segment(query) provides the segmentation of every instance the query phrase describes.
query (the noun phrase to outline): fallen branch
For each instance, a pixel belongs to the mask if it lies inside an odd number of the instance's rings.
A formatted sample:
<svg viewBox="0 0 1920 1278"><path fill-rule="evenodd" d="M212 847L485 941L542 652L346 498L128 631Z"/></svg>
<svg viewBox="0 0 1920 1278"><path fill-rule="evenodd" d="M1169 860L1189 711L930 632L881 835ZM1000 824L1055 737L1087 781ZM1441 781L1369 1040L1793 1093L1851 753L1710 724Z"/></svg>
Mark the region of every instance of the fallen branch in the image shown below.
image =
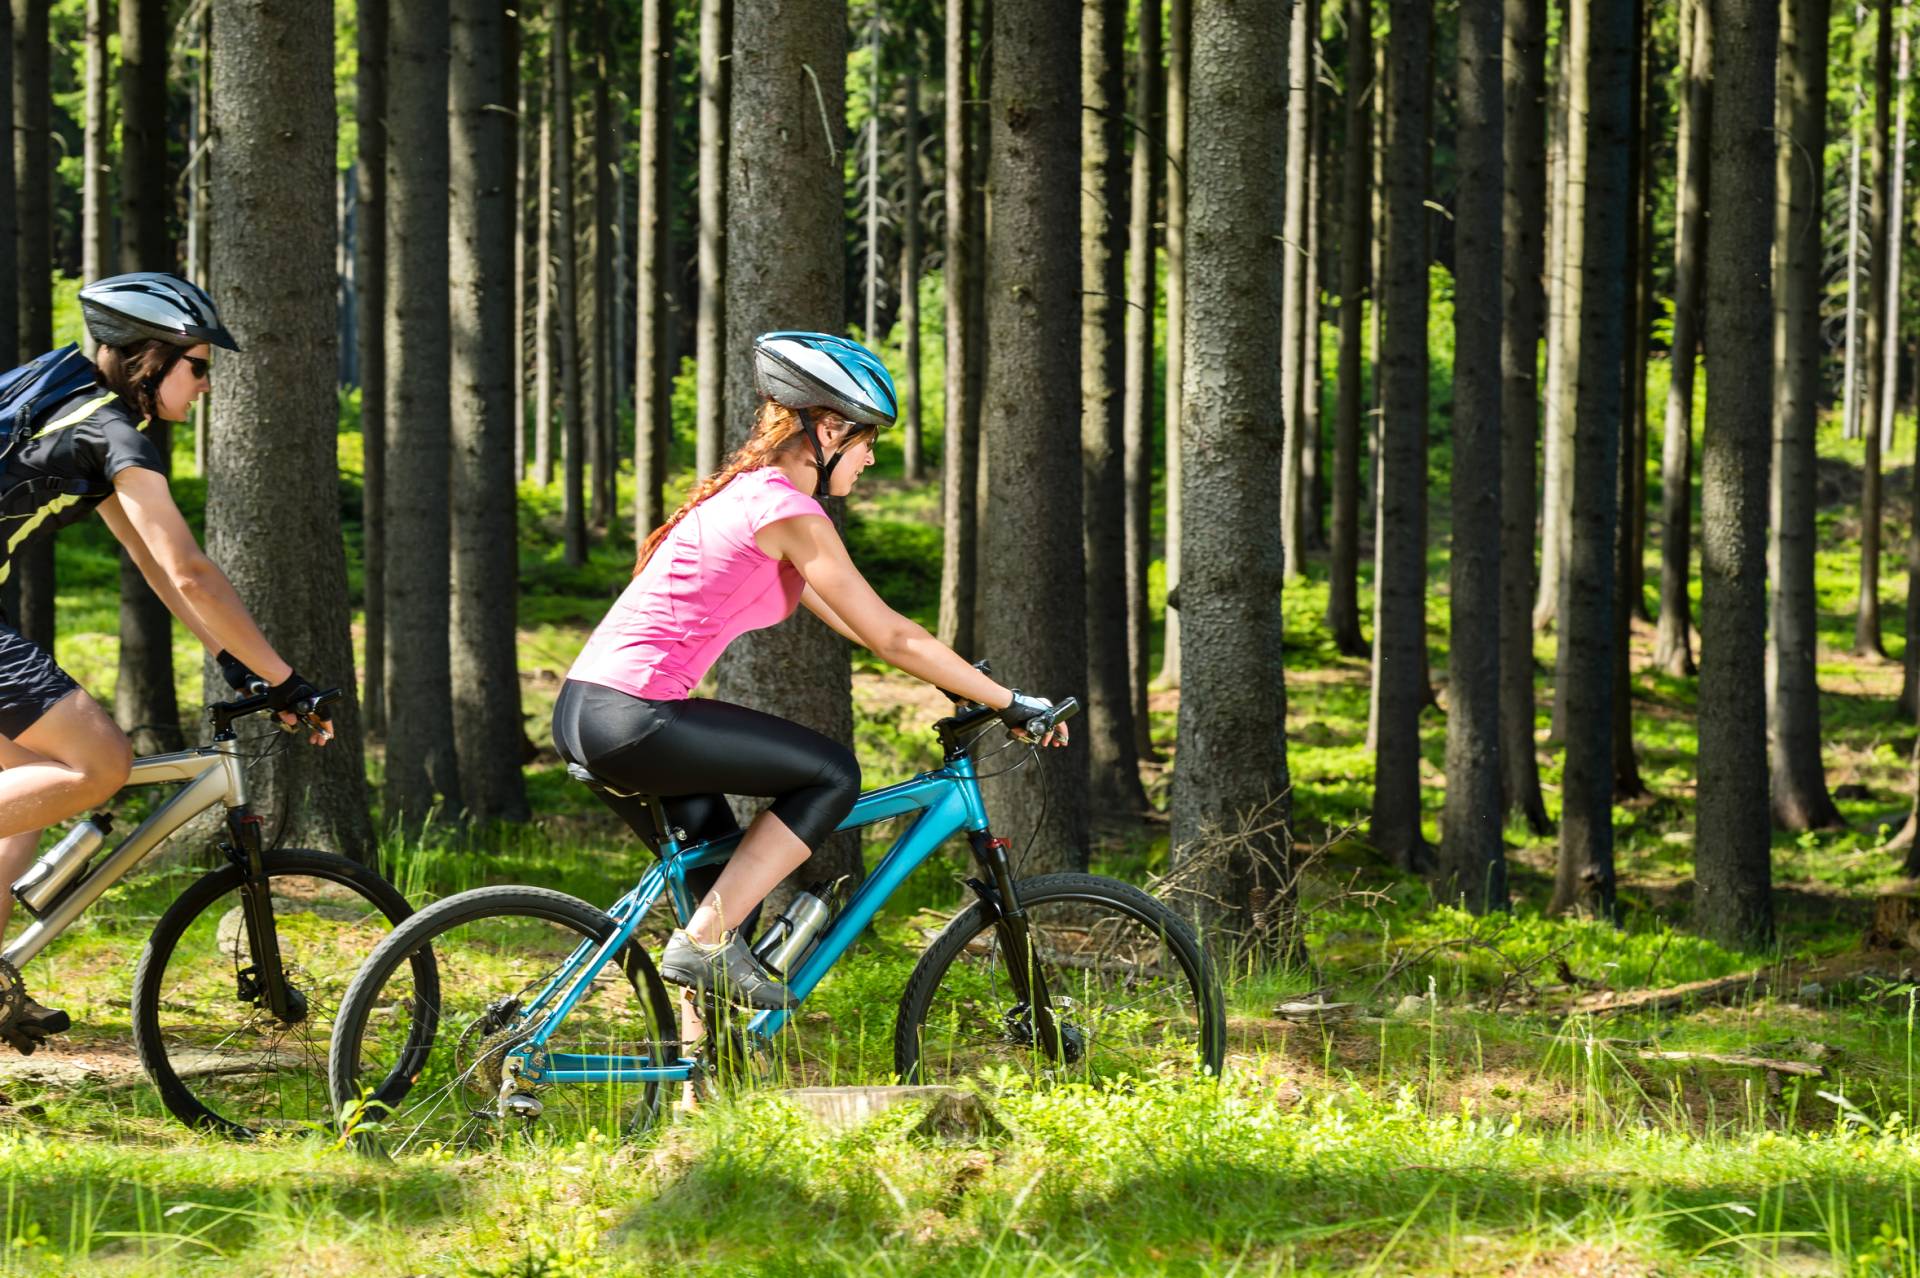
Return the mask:
<svg viewBox="0 0 1920 1278"><path fill-rule="evenodd" d="M1623 1012L1667 1011L1692 1003L1702 1004L1728 1002L1746 993L1765 993L1770 985L1764 968L1727 977L1685 983L1659 990L1607 991L1575 1001L1572 1011L1609 1014Z"/></svg>
<svg viewBox="0 0 1920 1278"><path fill-rule="evenodd" d="M1635 1054L1641 1059L1700 1063L1745 1068L1756 1068L1776 1073L1812 1077L1825 1077L1825 1068L1815 1063L1752 1056L1680 1051L1659 1051L1642 1049Z"/></svg>

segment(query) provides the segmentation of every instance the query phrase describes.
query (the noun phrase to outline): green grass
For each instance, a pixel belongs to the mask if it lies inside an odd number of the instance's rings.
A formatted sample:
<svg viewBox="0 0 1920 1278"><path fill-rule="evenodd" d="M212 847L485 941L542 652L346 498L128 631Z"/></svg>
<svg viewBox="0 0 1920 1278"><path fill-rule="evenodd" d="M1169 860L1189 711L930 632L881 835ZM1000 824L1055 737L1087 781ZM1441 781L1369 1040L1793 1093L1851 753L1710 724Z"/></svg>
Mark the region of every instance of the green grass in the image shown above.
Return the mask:
<svg viewBox="0 0 1920 1278"><path fill-rule="evenodd" d="M132 1062L126 996L139 944L200 861L190 852L123 884L29 972L84 1024L46 1073L0 1064L0 1274L784 1274L1747 1273L1920 1274L1912 957L1861 949L1875 894L1896 882L1896 861L1876 847L1907 813L1913 729L1891 713L1899 666L1851 656L1859 448L1824 423L1818 578L1826 760L1848 828L1774 840L1779 939L1766 953L1729 951L1690 932L1695 686L1649 670L1651 628L1635 627L1635 742L1650 795L1615 808L1622 926L1544 917L1555 845L1515 824L1506 831L1517 905L1511 917L1476 921L1385 868L1363 842L1372 782L1365 662L1339 656L1324 639L1325 562L1285 593L1291 777L1298 838L1327 850L1307 887L1312 968L1267 971L1229 963L1230 1065L1222 1081L1040 1089L993 1079L1011 1135L952 1145L913 1135L904 1113L835 1133L798 1114L772 1085L723 1096L636 1141L548 1139L472 1154L368 1160L317 1134L241 1148L190 1135L169 1123ZM546 754L527 771L535 824L448 832L382 846L383 865L416 903L485 883L529 882L609 903L642 872L647 856ZM895 1003L929 927L962 900L963 853L949 848L909 884L808 1005L777 1066L778 1081L888 1082ZM631 536L596 543L581 569L560 564L558 490L525 484L521 504L521 669L529 734L540 743L561 675L632 567ZM938 484L906 485L891 441L853 507L852 554L903 612L932 621L939 556ZM79 526L60 538L60 659L104 696L113 690L117 567L103 527ZM908 681L856 656L856 741L870 782L898 780L932 763L931 712ZM1451 354L1436 318L1428 650L1444 707L1447 651L1445 406ZM1881 598L1889 650L1902 652L1911 421L1903 418L1893 457ZM1568 1004L1768 969L1775 979L1728 1002L1609 1014ZM1099 829L1095 868L1137 881L1166 868L1164 816ZM1554 636L1537 640L1540 761L1549 810L1557 815L1561 752L1549 740ZM358 407L347 398L341 440L351 582L360 585ZM1429 838L1444 796L1444 710L1419 721ZM1325 1027L1291 1022L1272 1009L1315 989L1366 1014ZM685 492L692 455L690 376L677 383L673 498ZM205 499L182 433L175 488L194 522ZM1700 1059L1751 1055L1820 1065L1816 1079ZM1152 733L1171 753L1178 692L1155 692ZM197 656L179 635L182 704L200 700ZM1656 458L1667 369L1656 359L1648 383ZM939 375L929 360L929 452L939 455ZM1150 764L1147 790L1164 808L1169 768ZM1165 575L1154 564L1150 604L1161 619ZM1650 604L1659 572L1657 527L1648 562Z"/></svg>

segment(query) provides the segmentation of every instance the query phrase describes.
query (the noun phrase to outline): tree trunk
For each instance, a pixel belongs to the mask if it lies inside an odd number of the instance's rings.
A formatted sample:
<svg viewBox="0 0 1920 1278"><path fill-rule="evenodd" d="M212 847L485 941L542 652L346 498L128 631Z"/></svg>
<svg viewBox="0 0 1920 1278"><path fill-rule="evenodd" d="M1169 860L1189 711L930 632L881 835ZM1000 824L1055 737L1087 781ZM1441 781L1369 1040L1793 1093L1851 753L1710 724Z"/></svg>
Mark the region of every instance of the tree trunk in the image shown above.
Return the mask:
<svg viewBox="0 0 1920 1278"><path fill-rule="evenodd" d="M880 346L878 303L880 288L880 193L879 122L882 109L880 75L882 56L880 42L880 18L877 5L867 25L870 112L864 135L865 168L864 181L865 190L864 297L865 302L863 331L867 341L874 346Z"/></svg>
<svg viewBox="0 0 1920 1278"><path fill-rule="evenodd" d="M1531 609L1534 592L1535 461L1539 414L1538 358L1543 304L1541 285L1545 233L1546 0L1505 0L1503 109L1505 121L1502 255L1503 323L1502 327L1500 624L1500 752L1504 811L1520 813L1536 835L1550 830L1541 789L1535 743L1535 709Z"/></svg>
<svg viewBox="0 0 1920 1278"><path fill-rule="evenodd" d="M1911 45L1908 31L1900 31L1897 67L1891 89L1896 108L1889 178L1889 211L1887 223L1894 238L1888 257L1886 293L1886 307L1881 378L1881 397L1875 413L1881 429L1883 457L1893 446L1896 395L1898 383L1903 247L1903 203L1907 148L1908 100L1907 87L1911 69Z"/></svg>
<svg viewBox="0 0 1920 1278"><path fill-rule="evenodd" d="M1843 436L1848 440L1860 438L1860 401L1858 384L1861 298L1863 290L1860 277L1861 256L1859 251L1861 199L1861 160L1862 146L1860 110L1849 100L1850 134L1847 208L1845 332L1843 364Z"/></svg>
<svg viewBox="0 0 1920 1278"><path fill-rule="evenodd" d="M1508 907L1499 754L1499 649L1502 257L1502 0L1463 0L1459 14L1456 154L1459 166L1455 209L1455 307L1452 511L1446 789L1439 856L1441 898L1460 899L1475 913Z"/></svg>
<svg viewBox="0 0 1920 1278"><path fill-rule="evenodd" d="M1325 91L1316 74L1305 100L1309 118L1306 154L1301 161L1308 169L1307 216L1302 250L1304 257L1304 320L1300 336L1302 377L1299 437L1301 442L1302 546L1307 551L1326 551L1327 479L1321 438L1323 383L1323 364L1321 344L1323 313L1321 304L1329 204L1324 161L1326 152ZM1317 69L1322 59L1317 15L1310 36L1310 58Z"/></svg>
<svg viewBox="0 0 1920 1278"><path fill-rule="evenodd" d="M1365 374L1361 332L1369 283L1369 251L1372 238L1370 178L1371 172L1373 61L1370 36L1371 0L1346 0L1347 50L1341 246L1340 306L1327 625L1337 650L1348 656L1367 656L1369 648L1360 628L1358 598L1360 459Z"/></svg>
<svg viewBox="0 0 1920 1278"><path fill-rule="evenodd" d="M975 159L971 142L977 108L972 106L971 47L973 8L970 0L947 0L944 36L944 93L946 238L944 255L945 299L945 433L942 449L943 552L938 631L941 640L968 657L975 655L977 523L976 512L980 417L975 373L983 343L974 322L975 280L982 266L974 254L976 202L973 187Z"/></svg>
<svg viewBox="0 0 1920 1278"><path fill-rule="evenodd" d="M697 409L696 474L705 477L720 468L727 427L726 291L725 268L727 259L729 139L729 99L733 68L729 51L732 43L732 0L700 0L700 80L698 188L698 313L696 325L696 379Z"/></svg>
<svg viewBox="0 0 1920 1278"><path fill-rule="evenodd" d="M1078 59L1078 16L1065 7L996 5L992 33L995 63L989 184L993 201L987 260L987 350L984 420L989 508L1026 512L1021 522L998 520L981 527L982 644L1006 679L1049 697L1086 696L1086 568L1081 556L1082 498L1074 463L1082 405L1080 384L1056 374L1077 362L1082 336L1078 191L1057 176L1080 170L1080 79L1056 73ZM1020 848L1033 841L1021 872L1086 868L1087 860L1087 754L1067 751L1005 780L998 829ZM1026 637L1047 634L1039 645Z"/></svg>
<svg viewBox="0 0 1920 1278"><path fill-rule="evenodd" d="M0 142L0 193L9 193L16 198L0 198L0 291L0 300L8 293L17 296L19 287L18 198L14 145ZM14 108L14 15L10 0L0 4L0 139L16 138ZM0 302L0 359L22 356L19 307ZM4 599L4 611L12 614L17 583L0 576L0 599Z"/></svg>
<svg viewBox="0 0 1920 1278"><path fill-rule="evenodd" d="M1638 620L1651 624L1653 618L1647 606L1645 587L1645 551L1647 524L1649 431L1647 375L1654 294L1653 264L1654 258L1653 218L1654 202L1653 136L1657 126L1654 83L1657 46L1652 27L1652 6L1641 0L1635 67L1638 85L1635 96L1635 211L1632 334L1628 350L1628 420L1632 436L1623 451L1631 494L1622 516L1627 538L1623 592L1630 608L1625 624Z"/></svg>
<svg viewBox="0 0 1920 1278"><path fill-rule="evenodd" d="M363 567L365 675L363 702L369 736L382 739L386 732L386 581L384 512L386 461L386 262L387 78L388 0L362 0L358 10L358 57L356 87L358 229L356 243L358 361L361 377Z"/></svg>
<svg viewBox="0 0 1920 1278"><path fill-rule="evenodd" d="M1644 450L1640 443L1640 424L1643 417L1647 305L1641 285L1646 274L1641 261L1651 246L1640 237L1648 219L1644 216L1642 110L1645 99L1641 75L1648 37L1646 0L1631 0L1633 37L1629 49L1626 210L1628 219L1624 317L1628 320L1621 355L1621 425L1616 466L1616 524L1612 656L1612 794L1616 803L1648 793L1638 771L1633 732L1631 645L1635 608L1631 594L1636 578L1632 570L1637 492L1635 477Z"/></svg>
<svg viewBox="0 0 1920 1278"><path fill-rule="evenodd" d="M437 802L449 814L460 809L450 677L450 528L447 508L427 495L450 492L449 293L448 5L446 0L409 0L390 9L388 56L386 403L390 411L388 465L383 514L387 532L388 728L385 818L407 828L418 828Z"/></svg>
<svg viewBox="0 0 1920 1278"><path fill-rule="evenodd" d="M200 8L194 34L200 61L191 88L191 107L188 137L191 155L197 157L190 166L188 176L186 245L188 278L208 288L209 210L208 158L202 141L210 137L211 76L210 71L211 24L210 5ZM194 404L192 421L196 472L204 476L206 425L210 407L206 396Z"/></svg>
<svg viewBox="0 0 1920 1278"><path fill-rule="evenodd" d="M672 156L673 6L670 0L645 0L641 12L640 83L636 222L634 240L636 306L634 403L636 504L634 526L636 542L643 540L666 519L663 490L672 435L671 410L672 371L668 292L672 269L671 246Z"/></svg>
<svg viewBox="0 0 1920 1278"><path fill-rule="evenodd" d="M591 32L592 53L588 63L593 76L591 136L592 252L592 294L589 311L593 323L591 406L585 424L591 431L592 483L589 518L596 529L605 532L617 527L616 463L615 347L614 338L615 285L614 248L616 209L614 190L619 160L610 92L612 69L611 0L594 0Z"/></svg>
<svg viewBox="0 0 1920 1278"><path fill-rule="evenodd" d="M1542 274L1543 301L1544 377L1540 419L1540 481L1536 488L1540 569L1535 575L1535 597L1530 603L1530 623L1538 625L1538 607L1558 589L1547 582L1547 573L1559 571L1558 539L1551 512L1559 508L1559 454L1561 441L1554 428L1568 380L1565 372L1566 262L1570 221L1567 184L1572 131L1569 126L1571 74L1569 67L1570 24L1565 0L1558 7L1561 16L1556 51L1556 68L1552 83L1547 148L1547 232ZM1559 718L1555 714L1549 738L1558 741Z"/></svg>
<svg viewBox="0 0 1920 1278"><path fill-rule="evenodd" d="M514 256L515 287L513 348L514 354L514 407L513 472L516 484L526 476L526 446L530 415L528 409L529 379L528 356L531 331L529 305L534 295L528 275L533 266L527 251L527 240L534 222L536 172L533 159L537 149L538 103L516 57L515 74L517 82ZM523 38L532 29L524 14L518 20Z"/></svg>
<svg viewBox="0 0 1920 1278"><path fill-rule="evenodd" d="M1431 123L1431 9L1421 0L1391 0L1388 59L1382 288L1380 541L1377 553L1375 632L1378 720L1371 842L1403 870L1426 869L1431 854L1421 831L1419 716L1427 698L1424 655L1426 457L1423 419L1427 401L1428 266L1426 157Z"/></svg>
<svg viewBox="0 0 1920 1278"><path fill-rule="evenodd" d="M1781 34L1777 130L1787 143L1778 148L1776 162L1774 361L1774 478L1771 503L1772 551L1771 675L1768 731L1771 742L1771 805L1775 823L1795 831L1839 825L1841 817L1828 790L1822 762L1817 675L1817 597L1815 587L1816 443L1823 345L1820 323L1823 259L1823 173L1804 159L1825 155L1830 0L1790 0Z"/></svg>
<svg viewBox="0 0 1920 1278"><path fill-rule="evenodd" d="M1090 811L1132 818L1148 807L1139 775L1129 678L1125 544L1123 255L1127 223L1123 204L1125 161L1121 132L1125 104L1124 57L1125 0L1096 0L1082 9L1079 215L1082 312L1079 336L1081 385L1082 534L1086 580L1089 805Z"/></svg>
<svg viewBox="0 0 1920 1278"><path fill-rule="evenodd" d="M1290 159L1284 172L1283 257L1283 300L1280 331L1281 411L1283 422L1279 512L1283 540L1286 575L1289 581L1304 580L1305 495L1302 489L1304 444L1301 435L1305 351L1302 337L1307 311L1305 284L1307 256L1305 251L1308 210L1309 97L1313 81L1311 32L1319 24L1316 0L1293 0L1287 60L1288 86L1286 154Z"/></svg>
<svg viewBox="0 0 1920 1278"><path fill-rule="evenodd" d="M1686 83L1679 99L1676 212L1675 291L1669 384L1664 413L1661 573L1660 602L1654 657L1654 664L1677 678L1694 673L1691 639L1691 605L1689 597L1694 379L1704 306L1703 291L1708 228L1705 214L1710 183L1707 142L1711 124L1714 63L1714 18L1708 0L1685 0Z"/></svg>
<svg viewBox="0 0 1920 1278"><path fill-rule="evenodd" d="M538 262L535 328L535 370L534 479L543 490L553 482L556 405L557 292L555 234L557 211L555 159L567 144L557 137L557 92L549 58L548 73L542 80L538 174L539 190L535 239ZM546 36L549 45L557 38L550 16Z"/></svg>
<svg viewBox="0 0 1920 1278"><path fill-rule="evenodd" d="M1165 425L1166 446L1164 580L1169 600L1175 600L1181 572L1181 546L1183 534L1182 423L1184 388L1187 297L1185 282L1186 221L1189 184L1186 168L1191 0L1169 0L1166 34L1168 57L1165 104L1166 116L1166 189L1165 376L1166 380ZM1165 610L1161 668L1157 682L1166 687L1180 686L1181 649L1179 609L1171 604Z"/></svg>
<svg viewBox="0 0 1920 1278"><path fill-rule="evenodd" d="M81 278L87 283L112 273L108 265L113 247L113 219L110 186L112 167L112 125L108 67L109 62L108 37L112 14L107 0L86 0L82 191ZM91 357L99 345L90 334L82 337L82 349ZM135 0L125 0L130 8Z"/></svg>
<svg viewBox="0 0 1920 1278"><path fill-rule="evenodd" d="M1128 684L1136 755L1154 758L1147 697L1151 671L1147 578L1151 559L1152 449L1154 412L1155 318L1157 272L1156 202L1164 166L1161 145L1161 6L1148 3L1140 7L1130 116L1132 121L1127 278L1124 438L1125 535Z"/></svg>
<svg viewBox="0 0 1920 1278"><path fill-rule="evenodd" d="M1777 0L1720 0L1712 154L1715 227L1708 249L1707 321L1714 338L1707 351L1708 400L1702 451L1702 602L1698 716L1699 764L1694 900L1697 923L1706 934L1728 946L1759 949L1772 939L1764 665L1766 625L1766 523L1770 434L1771 253L1775 211L1774 134L1758 124L1769 119L1778 54L1780 7Z"/></svg>
<svg viewBox="0 0 1920 1278"><path fill-rule="evenodd" d="M448 237L452 358L451 687L461 793L470 814L523 822L529 813L517 746L524 735L516 663L517 548L516 487L512 470L512 372L498 353L509 346L512 334L515 122L506 105L516 100L517 48L504 0L453 0L449 89L451 218Z"/></svg>
<svg viewBox="0 0 1920 1278"><path fill-rule="evenodd" d="M1614 917L1612 806L1612 693L1618 509L1618 456L1624 411L1620 373L1625 337L1628 173L1631 119L1629 69L1635 27L1629 7L1599 0L1574 0L1570 59L1576 68L1574 128L1585 128L1586 146L1575 149L1570 172L1584 175L1578 326L1577 401L1578 429L1573 433L1572 522L1560 643L1566 743L1560 849L1551 911L1579 910L1603 919Z"/></svg>
<svg viewBox="0 0 1920 1278"><path fill-rule="evenodd" d="M903 473L907 483L917 484L924 479L921 408L921 347L918 292L921 269L921 200L919 79L920 75L918 34L911 35L913 56L904 76L904 203L900 216L902 230L900 316L903 335L904 391Z"/></svg>
<svg viewBox="0 0 1920 1278"><path fill-rule="evenodd" d="M223 318L247 351L222 365L208 452L207 546L276 647L324 687L338 682L348 693L333 709L336 738L326 749L291 748L254 775L256 806L287 812L285 841L365 857L372 849L358 704L353 694L349 596L337 491L337 318L334 301L334 204L314 192L328 190L336 165L332 13L325 6L264 6L239 0L213 0L212 131L222 141L211 157L211 276L220 282ZM209 665L209 693L227 691ZM288 571L288 548L297 548L299 571Z"/></svg>
<svg viewBox="0 0 1920 1278"><path fill-rule="evenodd" d="M725 279L726 350L746 353L755 334L779 328L839 331L845 320L844 177L846 0L805 0L775 12L770 5L741 5L733 21L727 189L734 192L778 191L779 199L729 199L727 213ZM850 661L846 642L804 610L778 626L745 634L733 643L718 665L718 696L792 720L851 746L853 740ZM727 364L728 444L744 442L758 401L749 360L736 358ZM796 874L803 881L862 873L857 834L834 836ZM838 521L841 502L825 503Z"/></svg>
<svg viewBox="0 0 1920 1278"><path fill-rule="evenodd" d="M1560 220L1558 273L1549 283L1555 290L1552 304L1558 312L1558 329L1549 332L1549 383L1545 426L1541 534L1541 571L1533 618L1536 629L1551 625L1563 617L1572 537L1572 515L1579 385L1576 373L1585 350L1581 326L1584 316L1586 206L1590 196L1588 167L1590 138L1587 125L1592 95L1592 73L1582 54L1580 19L1567 23L1565 73L1563 196L1555 211ZM1559 737L1565 704L1566 643L1557 645L1554 735Z"/></svg>
<svg viewBox="0 0 1920 1278"><path fill-rule="evenodd" d="M1884 349L1888 338L1889 214L1892 180L1889 161L1891 125L1892 33L1892 0L1881 0L1878 6L1874 82L1874 115L1870 154L1871 190L1867 232L1869 255L1862 362L1865 368L1862 417L1865 454L1860 516L1860 564L1854 654L1885 656L1881 633L1878 592L1882 522L1882 432L1876 428L1884 378Z"/></svg>
<svg viewBox="0 0 1920 1278"><path fill-rule="evenodd" d="M122 246L120 271L169 271L175 268L174 244L167 226L173 192L167 153L167 73L169 25L163 0L119 0ZM173 618L123 549L119 553L120 637L114 710L116 722L129 733L139 753L179 749L184 745L172 661ZM145 428L170 471L172 424L155 419ZM105 245L111 235L101 234L96 267L83 270L89 281L109 273ZM102 218L106 215L106 181L103 173L95 179ZM102 43L106 15L101 3ZM105 96L104 71L99 92Z"/></svg>
<svg viewBox="0 0 1920 1278"><path fill-rule="evenodd" d="M550 78L553 88L553 197L555 205L550 252L554 260L556 352L560 388L563 562L572 568L584 564L586 555L586 472L588 432L580 341L574 152L576 142L572 76L572 0L554 0L549 38Z"/></svg>
<svg viewBox="0 0 1920 1278"><path fill-rule="evenodd" d="M1175 904L1220 936L1279 950L1291 960L1305 957L1292 906L1281 611L1282 549L1269 487L1246 477L1272 471L1273 408L1282 390L1271 347L1284 299L1282 257L1293 249L1273 239L1282 208L1286 90L1270 72L1282 56L1280 27L1259 6L1201 3L1192 20L1192 110L1209 126L1196 132L1185 156L1191 164L1190 330L1194 337L1180 386L1186 467L1183 509L1192 539L1181 603L1192 650L1185 669L1172 809L1172 861L1187 898ZM1254 898L1279 894L1280 934L1253 936ZM1256 812L1267 828L1250 838L1238 837Z"/></svg>
<svg viewBox="0 0 1920 1278"><path fill-rule="evenodd" d="M975 99L981 106L973 115L970 148L970 189L973 205L969 218L971 233L968 256L975 268L968 280L969 327L976 336L966 374L975 411L977 448L969 479L973 500L972 526L978 543L993 513L988 508L989 450L985 425L986 373L989 345L987 338L987 239L991 206L989 183L993 144L991 102L993 95L994 44L992 40L994 0L978 0L977 25L979 31ZM981 586L982 558L977 545L973 555L970 591L973 602L971 627L977 648L985 645L984 599Z"/></svg>
<svg viewBox="0 0 1920 1278"><path fill-rule="evenodd" d="M19 355L22 362L52 348L52 158L50 154L50 0L13 0L13 64L14 164L18 186L17 235ZM18 591L13 618L20 633L47 652L53 652L55 638L53 545L51 531L45 528L27 538L12 557L9 583Z"/></svg>

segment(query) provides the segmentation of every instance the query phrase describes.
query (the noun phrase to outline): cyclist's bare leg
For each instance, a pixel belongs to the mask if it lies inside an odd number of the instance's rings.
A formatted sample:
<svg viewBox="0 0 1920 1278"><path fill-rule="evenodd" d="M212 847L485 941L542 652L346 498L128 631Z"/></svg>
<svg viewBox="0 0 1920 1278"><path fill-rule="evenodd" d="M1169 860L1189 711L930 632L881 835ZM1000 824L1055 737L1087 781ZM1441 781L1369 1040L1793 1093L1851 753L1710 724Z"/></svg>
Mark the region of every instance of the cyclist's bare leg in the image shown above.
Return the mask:
<svg viewBox="0 0 1920 1278"><path fill-rule="evenodd" d="M78 689L59 701L15 739L0 738L0 840L52 826L111 798L126 782L133 758L127 736L89 695Z"/></svg>
<svg viewBox="0 0 1920 1278"><path fill-rule="evenodd" d="M33 830L0 839L0 940L4 939L13 904L10 886L20 878L31 862L37 848L41 831Z"/></svg>
<svg viewBox="0 0 1920 1278"><path fill-rule="evenodd" d="M726 929L747 916L783 878L808 859L811 849L768 809L753 820L733 856L729 859L713 888L707 893L684 929L693 940L706 944L718 943Z"/></svg>

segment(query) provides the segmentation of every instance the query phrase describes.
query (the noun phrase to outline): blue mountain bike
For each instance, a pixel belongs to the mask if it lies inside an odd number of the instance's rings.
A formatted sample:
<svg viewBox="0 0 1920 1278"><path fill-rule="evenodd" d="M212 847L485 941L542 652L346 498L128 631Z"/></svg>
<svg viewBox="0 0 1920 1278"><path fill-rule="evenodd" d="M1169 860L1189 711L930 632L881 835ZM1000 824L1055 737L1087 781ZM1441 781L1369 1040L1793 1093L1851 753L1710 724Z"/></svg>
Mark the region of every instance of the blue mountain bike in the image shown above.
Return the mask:
<svg viewBox="0 0 1920 1278"><path fill-rule="evenodd" d="M592 1126L615 1134L644 1126L658 1113L662 1084L710 1082L765 1054L794 1012L737 1012L709 1003L703 1018L711 1028L696 1045L681 1043L674 1005L637 931L663 896L682 922L694 912L687 872L727 860L740 835L685 846L656 798L638 797L652 815L658 863L606 912L554 890L515 886L480 887L423 908L375 947L344 995L331 1044L329 1075L336 1111L396 1150L467 1147L533 1125L575 1138ZM841 830L912 816L872 873L802 947L778 946L786 982L802 1005L904 881L949 837L965 831L979 871L965 882L973 898L934 936L907 980L895 1019L893 1071L903 1081L943 1081L1013 1070L1039 1080L1218 1073L1225 1053L1225 1009L1215 970L1190 927L1159 901L1125 882L1072 872L1016 880L1007 841L992 835L976 771L976 746L998 719L991 709L965 702L935 726L945 753L941 768L860 796ZM1080 708L1069 699L1029 727L1035 741ZM438 989L421 988L414 959L432 952ZM577 767L574 775L603 790L611 787ZM791 911L768 928L791 927Z"/></svg>

